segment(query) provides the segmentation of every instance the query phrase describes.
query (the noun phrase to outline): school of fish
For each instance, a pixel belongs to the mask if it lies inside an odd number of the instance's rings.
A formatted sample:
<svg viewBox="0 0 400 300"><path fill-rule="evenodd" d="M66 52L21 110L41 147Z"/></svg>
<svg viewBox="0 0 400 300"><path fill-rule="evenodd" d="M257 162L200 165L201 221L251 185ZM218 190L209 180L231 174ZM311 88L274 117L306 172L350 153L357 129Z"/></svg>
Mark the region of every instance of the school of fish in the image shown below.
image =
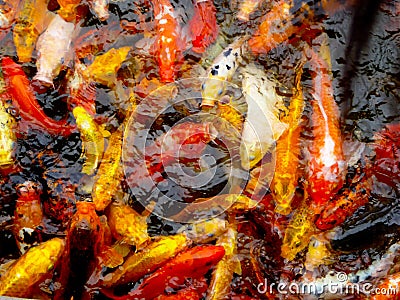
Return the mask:
<svg viewBox="0 0 400 300"><path fill-rule="evenodd" d="M0 296L36 299L214 299L286 299L278 284L294 282L300 286L312 283L318 286L343 274L347 277L341 284L372 282L376 294L358 293L356 299L400 299L398 196L400 192L400 122L393 121L378 129L368 143L345 131L332 62L335 55L328 44L333 34L324 30L324 22L336 13L346 13L359 8L357 1L237 0L194 0L190 1L160 0L3 0L0 4ZM216 170L220 172L198 189L193 183ZM333 297L323 288L312 293L316 298ZM190 91L184 102L173 102L184 89ZM400 14L397 2L392 8L395 23ZM164 202L172 195L180 195L184 201ZM295 62L289 67L285 63L290 55ZM388 298L377 291L393 292ZM287 70L287 78L282 81L282 70ZM227 188L217 190L225 179ZM278 56L284 63L275 65Z"/></svg>

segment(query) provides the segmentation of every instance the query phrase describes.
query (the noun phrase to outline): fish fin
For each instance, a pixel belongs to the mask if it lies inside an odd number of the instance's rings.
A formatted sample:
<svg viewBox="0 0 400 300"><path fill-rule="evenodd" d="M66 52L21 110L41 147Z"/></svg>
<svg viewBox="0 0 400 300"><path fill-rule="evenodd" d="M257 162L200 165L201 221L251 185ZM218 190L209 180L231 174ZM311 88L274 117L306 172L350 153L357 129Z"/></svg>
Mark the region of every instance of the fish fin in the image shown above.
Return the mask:
<svg viewBox="0 0 400 300"><path fill-rule="evenodd" d="M103 265L109 268L114 268L122 264L124 260L123 261L123 256L119 253L113 247L105 246L103 250L100 254L100 260L102 261Z"/></svg>
<svg viewBox="0 0 400 300"><path fill-rule="evenodd" d="M232 259L232 268L233 272L239 275L242 275L242 270L240 260L236 254Z"/></svg>

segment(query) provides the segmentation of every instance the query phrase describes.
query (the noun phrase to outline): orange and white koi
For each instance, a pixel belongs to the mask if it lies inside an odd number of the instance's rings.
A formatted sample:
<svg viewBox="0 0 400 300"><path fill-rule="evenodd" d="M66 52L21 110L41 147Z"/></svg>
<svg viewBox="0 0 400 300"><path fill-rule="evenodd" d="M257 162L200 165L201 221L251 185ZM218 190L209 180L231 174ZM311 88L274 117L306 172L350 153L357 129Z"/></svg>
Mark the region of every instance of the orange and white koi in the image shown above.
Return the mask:
<svg viewBox="0 0 400 300"><path fill-rule="evenodd" d="M28 62L31 60L32 54L39 36L47 27L49 23L55 15L47 10L48 0L28 0L26 1L22 1L22 6L17 15L16 19L16 23L13 29L13 37L19 61L22 62Z"/></svg>
<svg viewBox="0 0 400 300"><path fill-rule="evenodd" d="M30 181L28 181L16 187L18 198L16 202L14 217L14 226L13 230L20 252L23 254L33 245L37 244L40 240L38 236L38 227L42 224L43 218L43 212L42 212L40 195L43 193L40 185Z"/></svg>
<svg viewBox="0 0 400 300"><path fill-rule="evenodd" d="M102 285L106 287L112 287L122 285L131 282L135 282L147 274L154 271L164 264L170 259L186 248L191 244L190 240L183 234L176 234L178 235L170 236L158 237L144 248L128 257L121 267L117 269L113 272L105 276Z"/></svg>
<svg viewBox="0 0 400 300"><path fill-rule="evenodd" d="M47 275L51 274L53 268L62 255L65 245L64 239L54 238L30 249L10 267L6 274L1 277L0 282L0 295L14 297L31 297L32 289L42 281Z"/></svg>
<svg viewBox="0 0 400 300"><path fill-rule="evenodd" d="M166 83L175 81L176 63L182 58L182 43L180 29L174 9L169 0L152 0L156 25L155 29L157 33L156 40L153 46L159 69L160 81Z"/></svg>
<svg viewBox="0 0 400 300"><path fill-rule="evenodd" d="M216 58L207 72L207 77L201 86L202 100L201 106L209 106L213 107L215 102L225 94L226 84L231 80L237 69L244 53L246 52L245 47L245 41L247 40L247 36L245 36L236 40L223 50Z"/></svg>
<svg viewBox="0 0 400 300"><path fill-rule="evenodd" d="M192 18L189 23L189 26L193 45L192 50L198 53L203 53L207 47L215 41L217 37L219 29L216 18L216 10L214 4L212 0L194 0L194 14Z"/></svg>
<svg viewBox="0 0 400 300"><path fill-rule="evenodd" d="M104 139L99 127L85 109L79 106L78 106L73 109L73 114L76 120L77 126L81 134L81 138L83 143L83 153L82 153L85 158L85 162L82 168L82 173L89 175L93 175L97 169L104 152Z"/></svg>
<svg viewBox="0 0 400 300"><path fill-rule="evenodd" d="M300 87L301 72L299 72L296 77L296 83L297 89L290 103L288 110L287 115L281 118L282 121L288 125L288 128L277 141L276 150L276 161L278 162L275 167L274 177L271 183L271 189L275 199L276 204L275 211L283 215L288 215L291 211L291 202L298 184L299 174L298 170L300 150L300 135L301 125L300 127L301 118L305 105L301 85Z"/></svg>
<svg viewBox="0 0 400 300"><path fill-rule="evenodd" d="M245 69L243 83L242 85L248 107L246 118L244 123L240 148L240 154L242 167L248 170L254 167L272 147L276 141L282 134L287 129L287 125L279 120L279 109L284 107L283 98L276 93L275 88L276 84L273 81L269 80L264 72L253 64L249 64Z"/></svg>
<svg viewBox="0 0 400 300"><path fill-rule="evenodd" d="M67 63L68 60L67 55L69 51L73 34L76 26L73 23L65 21L61 16L56 15L47 28L39 38L37 42L37 49L38 53L37 66L38 71L33 79L39 81L44 84L51 85L53 84L53 78L58 75L63 65Z"/></svg>
<svg viewBox="0 0 400 300"><path fill-rule="evenodd" d="M343 185L345 175L346 165L342 148L342 139L339 124L339 111L333 95L332 83L329 74L327 63L314 52L309 50L311 58L311 66L316 73L313 78L313 98L312 102L313 112L312 117L314 137L310 151L311 155L308 165L308 181L307 190L313 202L314 209L318 212L321 208Z"/></svg>

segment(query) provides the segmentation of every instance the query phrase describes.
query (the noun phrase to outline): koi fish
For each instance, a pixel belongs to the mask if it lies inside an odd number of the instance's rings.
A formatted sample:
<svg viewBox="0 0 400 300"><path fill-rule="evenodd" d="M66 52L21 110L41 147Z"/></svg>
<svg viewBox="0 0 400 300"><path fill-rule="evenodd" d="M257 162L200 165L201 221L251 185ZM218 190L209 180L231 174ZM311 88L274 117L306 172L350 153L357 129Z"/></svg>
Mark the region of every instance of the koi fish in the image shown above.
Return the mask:
<svg viewBox="0 0 400 300"><path fill-rule="evenodd" d="M275 88L276 84L267 78L264 72L253 64L249 64L245 70L242 85L248 107L247 115L243 127L242 138L240 148L240 154L242 167L248 170L254 167L272 147L275 142L283 133L287 129L287 125L279 120L279 109L284 107L283 98L277 95Z"/></svg>
<svg viewBox="0 0 400 300"><path fill-rule="evenodd" d="M150 238L147 232L147 222L146 220L150 213L149 211L145 211L144 215L141 215L128 205L120 203L114 203L109 206L109 212L108 216L109 224L111 231L115 239L119 241L122 241L130 245L136 246L136 249L140 249L142 245L148 242Z"/></svg>
<svg viewBox="0 0 400 300"><path fill-rule="evenodd" d="M65 245L64 239L54 238L53 239L46 241L35 247L30 248L22 257L17 260L0 280L0 295L15 297L31 297L32 289L38 284L51 272L55 265L62 255Z"/></svg>
<svg viewBox="0 0 400 300"><path fill-rule="evenodd" d="M310 241L311 237L315 230L314 227L314 212L306 204L304 199L303 202L300 206L294 213L286 229L282 245L281 252L281 256L286 259L290 261L294 259L298 253L306 248Z"/></svg>
<svg viewBox="0 0 400 300"><path fill-rule="evenodd" d="M333 96L332 83L328 73L328 68L326 62L321 59L315 52L311 51L311 64L316 73L313 79L313 97L312 104L313 110L312 119L313 125L312 129L314 137L310 151L311 157L308 164L309 168L308 173L308 193L313 201L314 209L319 211L324 204L343 186L345 174L346 165L342 148L342 141L339 123L339 113L338 108Z"/></svg>
<svg viewBox="0 0 400 300"><path fill-rule="evenodd" d="M26 75L20 66L14 62L10 57L2 57L2 68L7 86L7 92L11 97L13 101L13 105L18 108L23 119L33 124L50 133L50 134L68 136L75 130L75 126L66 123L66 121L57 121L52 119L46 115L34 96L34 92Z"/></svg>
<svg viewBox="0 0 400 300"><path fill-rule="evenodd" d="M343 192L334 197L323 209L317 219L315 223L318 229L323 230L328 230L340 225L345 221L347 217L351 215L360 207L368 203L369 202L370 192L372 184L368 178L362 178L358 183L348 188Z"/></svg>
<svg viewBox="0 0 400 300"><path fill-rule="evenodd" d="M111 134L108 145L96 175L92 192L92 198L97 211L102 211L111 203L113 195L115 195L122 177L123 177L123 172L121 164L122 146L123 135L124 131L123 130L124 126L122 124L115 132Z"/></svg>
<svg viewBox="0 0 400 300"><path fill-rule="evenodd" d="M277 141L276 150L276 161L278 162L275 167L274 177L271 183L271 189L276 202L275 211L280 214L285 215L289 214L291 211L291 204L296 188L298 184L299 174L297 170L299 165L300 145L300 132L301 128L300 123L305 104L300 84L301 74L303 72L299 72L296 79L297 83L297 91L290 103L287 116L283 117L281 120L288 125L288 128Z"/></svg>
<svg viewBox="0 0 400 300"><path fill-rule="evenodd" d="M217 37L219 29L216 18L216 9L212 0L195 0L194 7L194 14L192 18L189 23L189 26L192 39L192 51L199 53L203 53L207 47L215 41Z"/></svg>
<svg viewBox="0 0 400 300"><path fill-rule="evenodd" d="M247 22L248 20L249 22L249 17L252 12L254 12L257 7L262 1L263 0L245 0L241 2L239 7L238 10L239 10L236 16L239 20Z"/></svg>
<svg viewBox="0 0 400 300"><path fill-rule="evenodd" d="M73 34L76 26L73 23L65 21L60 15L56 15L52 20L47 28L39 38L37 42L37 49L38 53L37 66L38 71L33 79L47 85L53 85L53 78L57 76L61 69L62 65L66 63L68 59L67 56L70 47Z"/></svg>
<svg viewBox="0 0 400 300"><path fill-rule="evenodd" d="M224 257L224 248L220 246L196 246L179 254L164 265L148 277L144 279L142 283L134 290L125 296L114 298L117 299L152 299L163 293L166 288L170 287L174 288L185 283L188 278L199 278L203 276L208 272L210 268L217 264Z"/></svg>
<svg viewBox="0 0 400 300"><path fill-rule="evenodd" d="M90 80L98 82L111 88L115 85L116 77L117 72L124 60L126 59L131 47L123 47L118 49L112 48L102 55L96 56L92 64L88 66L84 72L87 78L90 78Z"/></svg>
<svg viewBox="0 0 400 300"><path fill-rule="evenodd" d="M156 26L155 30L157 33L156 40L153 46L159 68L159 74L161 82L167 83L175 81L175 72L176 62L180 60L182 55L181 53L182 45L181 46L182 41L180 37L180 29L174 9L169 0L152 0Z"/></svg>
<svg viewBox="0 0 400 300"><path fill-rule="evenodd" d="M190 222L197 221L204 218L209 218L213 216L217 216L227 210L230 212L246 211L253 208L257 206L257 202L244 195L240 194L224 194L208 198L199 198L195 201L191 203L178 213L170 217L176 222Z"/></svg>
<svg viewBox="0 0 400 300"><path fill-rule="evenodd" d="M61 16L64 20L68 22L72 22L76 20L77 14L77 7L81 4L81 0L59 0L57 1L60 6L60 7L57 12L59 16Z"/></svg>
<svg viewBox="0 0 400 300"><path fill-rule="evenodd" d="M271 50L275 48L280 44L284 42L289 41L292 36L296 36L306 40L310 40L316 36L321 32L321 28L312 28L312 23L314 15L312 9L306 3L304 9L300 9L293 14L293 6L286 1L282 0L275 4L267 14L258 29L248 42L249 47L254 54L268 53ZM302 11L306 11L311 14L309 16L301 18L301 22L299 22L299 15Z"/></svg>
<svg viewBox="0 0 400 300"><path fill-rule="evenodd" d="M244 120L243 113L240 111L238 106L233 103L232 99L233 98L227 95L222 96L217 103L217 116L230 123L231 126L240 134L242 131L243 124Z"/></svg>
<svg viewBox="0 0 400 300"><path fill-rule="evenodd" d="M95 122L92 117L88 114L84 108L78 106L73 109L73 114L76 119L77 127L81 134L81 138L83 143L83 154L85 158L85 162L82 168L82 172L90 176L94 174L97 169L104 152L104 139L99 127Z"/></svg>
<svg viewBox="0 0 400 300"><path fill-rule="evenodd" d="M30 62L38 37L48 25L51 20L55 15L47 10L48 0L28 0L26 1L22 1L22 7L17 15L16 22L13 31L13 37L19 61L22 62Z"/></svg>
<svg viewBox="0 0 400 300"><path fill-rule="evenodd" d="M0 96L0 169L9 169L14 163L14 153L16 146L17 139L16 134L17 124L15 119L13 115L9 113Z"/></svg>
<svg viewBox="0 0 400 300"><path fill-rule="evenodd" d="M84 289L84 286L95 267L98 259L104 260L104 265L117 266L124 260L116 252L110 253L111 248L105 248L104 241L104 231L100 219L96 213L94 204L91 202L77 202L76 206L77 210L72 219L67 233L66 248L63 256L59 279L57 281L61 283L61 287L55 291L54 299L70 299L72 295L75 298L81 298Z"/></svg>
<svg viewBox="0 0 400 300"><path fill-rule="evenodd" d="M185 249L190 245L190 242L184 234L176 234L178 235L160 237L146 246L136 253L128 257L121 267L117 269L113 272L105 276L102 285L106 287L112 287L122 285L131 282L135 282L147 274L156 270L166 263L170 259Z"/></svg>
<svg viewBox="0 0 400 300"><path fill-rule="evenodd" d="M209 219L196 223L192 223L182 226L178 231L178 233L183 233L187 236L189 240L193 241L195 243L207 243L212 241L216 239L220 236L227 230L228 226L228 222L221 218L215 217L216 218Z"/></svg>
<svg viewBox="0 0 400 300"><path fill-rule="evenodd" d="M215 101L222 97L225 93L226 87L226 82L230 82L237 69L244 53L245 53L245 43L247 36L236 40L223 50L215 59L213 63L207 72L208 74L201 87L202 99L201 106L214 106Z"/></svg>
<svg viewBox="0 0 400 300"><path fill-rule="evenodd" d="M24 254L32 245L36 245L39 241L38 228L42 223L43 217L43 212L42 212L40 195L42 194L42 190L40 186L30 181L28 181L16 187L18 198L16 202L14 217L14 226L13 231L21 254Z"/></svg>
<svg viewBox="0 0 400 300"><path fill-rule="evenodd" d="M315 267L316 268L323 264L326 265L333 263L334 261L332 258L333 255L331 250L329 248L329 242L319 237L313 236L308 246L308 250L306 256L304 264L305 268L309 271L313 271Z"/></svg>
<svg viewBox="0 0 400 300"><path fill-rule="evenodd" d="M230 291L230 285L233 278L233 273L235 272L241 275L241 268L240 263L236 256L237 246L237 232L235 226L231 225L226 232L226 233L219 238L216 243L217 246L221 246L225 249L225 254L223 258L218 262L213 272L210 284L207 295L207 299L214 300L220 299L224 299L228 295Z"/></svg>

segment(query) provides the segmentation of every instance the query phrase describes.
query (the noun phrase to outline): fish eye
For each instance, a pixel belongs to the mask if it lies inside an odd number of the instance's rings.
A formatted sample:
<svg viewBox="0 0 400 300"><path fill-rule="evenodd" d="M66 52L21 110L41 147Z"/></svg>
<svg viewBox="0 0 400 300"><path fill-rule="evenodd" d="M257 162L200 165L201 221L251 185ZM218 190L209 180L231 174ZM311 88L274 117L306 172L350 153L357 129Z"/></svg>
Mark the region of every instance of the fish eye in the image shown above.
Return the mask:
<svg viewBox="0 0 400 300"><path fill-rule="evenodd" d="M201 86L201 89L204 90L205 90L205 84L204 82Z"/></svg>
<svg viewBox="0 0 400 300"><path fill-rule="evenodd" d="M220 96L222 95L223 91L221 88L220 91L219 89L217 95Z"/></svg>

